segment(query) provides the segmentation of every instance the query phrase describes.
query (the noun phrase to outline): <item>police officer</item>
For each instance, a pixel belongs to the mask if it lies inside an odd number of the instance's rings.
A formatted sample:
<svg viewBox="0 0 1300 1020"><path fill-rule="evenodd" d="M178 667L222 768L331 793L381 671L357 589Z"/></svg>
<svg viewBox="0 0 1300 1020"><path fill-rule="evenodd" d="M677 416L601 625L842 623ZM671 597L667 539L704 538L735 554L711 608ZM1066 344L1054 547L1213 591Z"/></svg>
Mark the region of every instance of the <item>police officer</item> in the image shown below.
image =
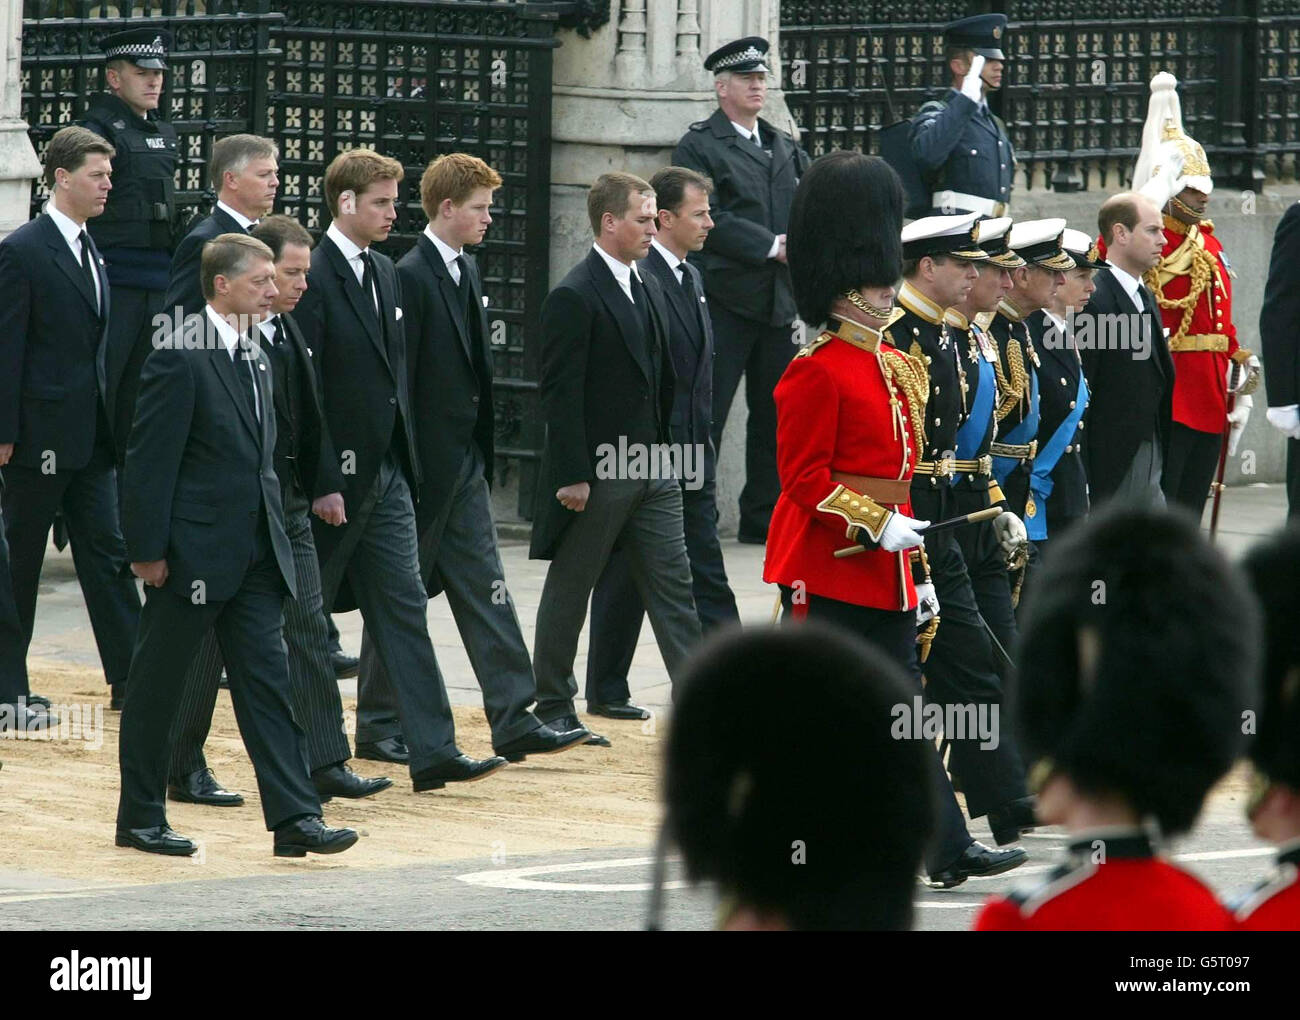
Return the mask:
<svg viewBox="0 0 1300 1020"><path fill-rule="evenodd" d="M749 36L720 47L705 59L705 68L714 73L719 108L706 120L693 123L674 149L672 164L696 170L713 179L710 213L715 225L696 260L702 270L715 338L713 436L715 448L721 449L721 434L742 375L746 378L747 423L745 484L740 497L739 540L762 545L780 489L776 466L776 415L772 391L794 353L791 326L796 313L786 261L785 238L795 188L810 160L790 136L757 116L766 99L768 41Z"/></svg>
<svg viewBox="0 0 1300 1020"><path fill-rule="evenodd" d="M1015 162L1014 152L1005 124L989 109L986 93L1000 89L1005 56L1000 46L1008 18L1001 13L967 17L949 24L944 28L946 61L952 75L952 87L943 99L925 103L911 124L912 156L931 186L933 209L944 213L971 212L997 217L1004 215L1010 201Z"/></svg>
<svg viewBox="0 0 1300 1020"><path fill-rule="evenodd" d="M87 226L107 265L112 300L108 336L106 405L120 469L132 420L141 366L148 353L154 315L161 311L168 282L173 239L174 181L178 152L176 131L170 123L157 117L168 53L172 41L170 33L156 28L139 28L106 36L101 43L107 61L106 76L109 91L93 99L81 124L107 139L115 148L113 186L104 212Z"/></svg>

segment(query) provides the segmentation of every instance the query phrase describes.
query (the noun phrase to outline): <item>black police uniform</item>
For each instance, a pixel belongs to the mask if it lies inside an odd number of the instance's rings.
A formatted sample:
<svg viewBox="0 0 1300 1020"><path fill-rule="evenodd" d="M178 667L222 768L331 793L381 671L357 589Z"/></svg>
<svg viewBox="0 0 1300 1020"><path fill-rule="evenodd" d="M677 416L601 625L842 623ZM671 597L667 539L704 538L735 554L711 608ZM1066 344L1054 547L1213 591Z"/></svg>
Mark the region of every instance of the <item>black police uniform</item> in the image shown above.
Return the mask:
<svg viewBox="0 0 1300 1020"><path fill-rule="evenodd" d="M89 231L106 262L111 290L111 313L108 336L106 405L120 468L124 458L143 361L149 352L155 314L161 312L169 278L175 210L174 184L178 153L177 135L173 125L152 115L141 117L123 100L108 93L95 97L80 124L108 140L117 151L113 161L113 185L103 214L87 222ZM143 67L162 69L171 36L153 29L138 29L106 37L102 44L107 59L127 59Z"/></svg>
<svg viewBox="0 0 1300 1020"><path fill-rule="evenodd" d="M748 410L745 485L740 497L740 533L743 540L763 541L780 489L776 466L776 415L772 392L796 350L790 327L797 315L787 265L767 256L777 235L786 233L795 190L811 160L788 134L760 118L757 123L761 146L741 135L719 108L709 119L693 123L674 149L672 163L706 173L715 184L709 207L714 224L702 251L689 257L702 271L715 338L712 433L715 447L721 449L722 432L741 377L745 375ZM724 46L707 57L705 67L715 72L768 70L763 60L768 48L766 41L751 37Z"/></svg>
<svg viewBox="0 0 1300 1020"><path fill-rule="evenodd" d="M898 296L900 311L883 332L894 346L925 361L929 372L929 390L924 422L925 440L910 490L913 516L934 522L957 514L950 478L925 469L955 454L958 430L969 414L969 392L963 388L962 346L951 337L940 309L905 282ZM941 622L924 667L927 700L938 705L1002 705L1002 682L994 663L994 651L982 622L961 547L951 528L926 536L924 547L941 609ZM971 818L998 811L1027 796L1025 774L1014 742L1004 726L997 748L983 749L975 739L952 740L948 769L962 787Z"/></svg>
<svg viewBox="0 0 1300 1020"><path fill-rule="evenodd" d="M983 103L976 103L953 87L942 99L926 103L911 123L912 154L930 186L935 209L946 213L975 212L996 216L1004 215L1006 205L1010 202L1016 157L1005 124ZM971 17L946 25L944 32L946 45L966 47L987 59L1004 60L1000 44L1007 20L1006 16L994 14ZM979 203L969 202L968 196L984 200Z"/></svg>

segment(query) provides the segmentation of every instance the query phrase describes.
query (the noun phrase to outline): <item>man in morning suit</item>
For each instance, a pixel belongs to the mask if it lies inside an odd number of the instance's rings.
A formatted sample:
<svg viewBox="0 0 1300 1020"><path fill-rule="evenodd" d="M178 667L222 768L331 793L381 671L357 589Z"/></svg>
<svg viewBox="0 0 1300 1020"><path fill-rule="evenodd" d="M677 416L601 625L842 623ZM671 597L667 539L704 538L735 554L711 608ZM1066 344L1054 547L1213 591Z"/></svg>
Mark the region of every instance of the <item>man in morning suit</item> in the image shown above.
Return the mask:
<svg viewBox="0 0 1300 1020"><path fill-rule="evenodd" d="M650 182L656 193L659 228L648 255L637 264L640 273L658 278L668 306L668 339L677 379L669 428L683 458L682 494L686 544L691 567L693 592L702 632L739 620L735 598L729 586L716 526L715 476L716 456L711 435L712 407L713 332L699 270L685 260L688 252L699 251L713 226L709 211L711 182L701 174L684 167L667 167L657 172ZM615 549L593 593L586 694L590 713L617 719L642 719L649 713L631 702L627 678L645 614L623 552Z"/></svg>
<svg viewBox="0 0 1300 1020"><path fill-rule="evenodd" d="M115 844L153 853L189 856L197 846L168 827L165 806L171 723L182 691L177 679L188 667L204 634L213 627L229 672L236 717L257 778L265 821L277 856L341 852L357 842L356 831L323 826L320 801L309 777L303 735L290 706L288 666L282 637L283 600L296 592L296 577L274 465L276 429L270 366L264 352L247 338L277 296L273 255L264 244L242 234L225 234L208 243L201 258L201 279L208 306L190 328L205 341L196 348L172 333L146 359L124 473L124 527L133 572L145 582L146 594L121 723L119 750L121 782Z"/></svg>
<svg viewBox="0 0 1300 1020"><path fill-rule="evenodd" d="M329 444L320 461L321 485L332 494L313 505L325 609L358 609L396 690L400 719L388 720L382 729L367 725L364 688L360 693L357 756L409 763L415 792L443 788L446 783L479 780L507 763L501 756L475 761L456 747L453 716L427 627L427 593L421 578L413 494L419 490L420 476L409 385L399 279L391 259L371 250L372 243L386 239L396 218L398 186L404 174L401 164L366 148L342 152L327 168L323 190L333 221L311 256L310 286L294 314L317 364Z"/></svg>
<svg viewBox="0 0 1300 1020"><path fill-rule="evenodd" d="M588 600L616 544L628 558L635 585L647 609L669 675L675 682L701 632L691 588L691 574L684 536L681 490L666 456L675 384L662 289L656 278L638 272L636 261L648 254L655 231L656 194L647 182L628 173L607 173L598 178L588 195L588 212L595 239L591 252L548 295L541 314L542 363L540 393L546 431L530 551L531 557L551 560L538 608L534 662L538 691L537 716L555 727L570 729L579 726L573 700L578 688L572 669Z"/></svg>
<svg viewBox="0 0 1300 1020"><path fill-rule="evenodd" d="M444 590L483 694L495 751L510 760L571 749L588 737L581 729L561 734L540 722L528 708L536 699L536 683L514 604L503 584L504 572L498 551L489 494L493 462L493 418L490 335L477 264L463 246L480 244L491 221L489 209L501 176L480 159L460 152L440 156L427 166L420 183L421 201L429 222L416 244L398 263L416 440L422 479L416 507L421 573L430 596ZM397 701L392 682L367 635L363 633L360 679L359 722L368 729L397 723Z"/></svg>
<svg viewBox="0 0 1300 1020"><path fill-rule="evenodd" d="M1075 323L1075 334L1091 396L1086 418L1085 465L1091 504L1094 509L1113 498L1160 507L1165 503L1161 485L1164 456L1170 432L1174 370L1155 299L1142 281L1142 275L1158 263L1165 241L1160 210L1146 196L1123 192L1108 199L1099 210L1099 230L1109 268L1097 274L1095 291ZM1104 340L1100 322L1127 323L1127 330L1106 329ZM1091 343L1083 343L1081 329L1091 328Z"/></svg>
<svg viewBox="0 0 1300 1020"><path fill-rule="evenodd" d="M790 209L799 179L809 166L809 158L788 134L758 116L767 98L767 40L749 36L721 46L704 60L706 70L714 73L718 108L708 119L691 124L673 152L672 164L696 170L712 179L711 216L716 224L696 262L702 269L716 343L712 438L717 449L741 376L745 378L747 408L745 481L740 498L739 541L763 545L780 488L776 465L774 388L796 350L792 327L796 314L784 249Z"/></svg>
<svg viewBox="0 0 1300 1020"><path fill-rule="evenodd" d="M113 147L86 128L68 127L53 135L46 154L45 180L52 194L44 212L0 242L0 455L3 521L10 553L12 592L20 627L14 659L25 658L32 636L42 564L54 515L61 511L66 521L75 564L107 683L117 688L126 682L140 611L139 595L129 575L120 522L113 442L104 403L110 289L103 261L86 231L87 221L102 212L111 187ZM38 701L21 712L33 725L48 717L48 705ZM24 679L16 695L30 701Z"/></svg>

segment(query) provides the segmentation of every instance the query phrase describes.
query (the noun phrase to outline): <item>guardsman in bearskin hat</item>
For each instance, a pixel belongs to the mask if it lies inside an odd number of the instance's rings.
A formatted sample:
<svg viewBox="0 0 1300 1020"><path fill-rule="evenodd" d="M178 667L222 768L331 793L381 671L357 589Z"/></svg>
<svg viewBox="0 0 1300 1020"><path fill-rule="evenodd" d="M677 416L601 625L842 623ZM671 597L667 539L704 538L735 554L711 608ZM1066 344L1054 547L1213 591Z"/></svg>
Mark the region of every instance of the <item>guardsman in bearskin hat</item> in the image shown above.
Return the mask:
<svg viewBox="0 0 1300 1020"><path fill-rule="evenodd" d="M730 930L896 930L910 927L917 871L934 816L929 784L933 749L891 736L896 709L911 702L912 686L902 667L881 648L829 624L810 621L800 626L726 633L698 652L684 680L666 750L667 831L681 849L690 879L716 881L722 895L718 926ZM811 715L792 734L785 705L794 689ZM768 707L737 714L736 704Z"/></svg>
<svg viewBox="0 0 1300 1020"><path fill-rule="evenodd" d="M791 214L790 261L795 296L804 322L826 328L794 358L775 391L778 420L778 463L782 486L767 542L764 581L779 585L788 620L821 619L871 640L912 676L915 696L921 693L916 648L918 623L929 626L939 610L918 555L916 584L910 551L920 547L923 522L912 517L910 490L913 468L926 443L925 400L928 383L924 363L890 344L880 331L890 316L901 262L902 191L895 173L878 158L843 151L827 154L814 163L797 192ZM1000 873L1025 861L1023 850L994 851L971 838L936 753L930 755L931 782L940 804L936 836L926 853L926 867L933 883L951 888L970 876ZM835 556L856 543L867 547L855 555Z"/></svg>
<svg viewBox="0 0 1300 1020"><path fill-rule="evenodd" d="M1057 287L1049 305L1025 318L1031 336L1039 338L1036 347L1040 360L1038 445L1031 469L1030 492L1036 508L1035 521L1041 532L1035 543L1041 556L1050 538L1054 540L1087 514L1089 504L1086 472L1082 454L1083 416L1088 404L1088 390L1073 332L1073 316L1085 306L1096 285L1092 282L1096 271L1107 267L1095 241L1082 231L1067 228L1062 235L1062 248L1076 263L1075 268L1064 271L1064 282Z"/></svg>
<svg viewBox="0 0 1300 1020"><path fill-rule="evenodd" d="M974 924L979 930L1224 930L1232 925L1231 917L1202 882L1160 856L1164 840L1190 831L1210 789L1229 770L1241 749L1244 712L1256 704L1253 684L1258 636L1257 614L1243 580L1205 540L1187 516L1119 504L1073 529L1053 552L1029 598L1021 639L1013 717L1038 792L1037 813L1042 822L1067 829L1070 855L1062 865L1013 894L991 898ZM1170 591L1180 593L1178 614L1165 609Z"/></svg>
<svg viewBox="0 0 1300 1020"><path fill-rule="evenodd" d="M1151 96L1132 188L1152 199L1163 212L1165 242L1160 262L1143 277L1159 306L1174 364L1173 421L1161 484L1168 503L1185 507L1199 517L1210 492L1226 429L1232 429L1228 453L1233 454L1250 412L1261 366L1258 357L1238 344L1231 306L1233 273L1211 221L1204 217L1213 184L1203 147L1184 132L1175 76L1163 71L1150 81ZM1174 180L1160 174L1161 162L1168 163L1171 149L1182 155L1182 174Z"/></svg>
<svg viewBox="0 0 1300 1020"><path fill-rule="evenodd" d="M1245 570L1264 610L1264 669L1256 732L1248 749L1257 775L1247 812L1256 835L1279 847L1274 874L1239 897L1234 904L1238 925L1249 930L1300 930L1300 630L1295 625L1300 616L1300 530L1293 528L1253 549L1246 559Z"/></svg>
<svg viewBox="0 0 1300 1020"><path fill-rule="evenodd" d="M996 435L997 380L994 365L998 356L993 340L979 321L994 312L1012 286L1010 272L1026 263L1007 246L1012 220L1008 217L978 220L976 242L989 258L975 264L979 275L962 302L946 310L947 331L956 344L968 414L957 432L955 454L958 461L973 462L974 470L954 474L950 481L955 513L964 514L999 505L1005 513L993 520L981 522L955 530L980 616L990 629L990 639L1000 646L994 648L994 663L1005 684L1009 673L1009 655L1016 638L1016 624L1007 569L1020 566L1029 549L1023 521L1007 510L1006 500L991 473L990 446Z"/></svg>

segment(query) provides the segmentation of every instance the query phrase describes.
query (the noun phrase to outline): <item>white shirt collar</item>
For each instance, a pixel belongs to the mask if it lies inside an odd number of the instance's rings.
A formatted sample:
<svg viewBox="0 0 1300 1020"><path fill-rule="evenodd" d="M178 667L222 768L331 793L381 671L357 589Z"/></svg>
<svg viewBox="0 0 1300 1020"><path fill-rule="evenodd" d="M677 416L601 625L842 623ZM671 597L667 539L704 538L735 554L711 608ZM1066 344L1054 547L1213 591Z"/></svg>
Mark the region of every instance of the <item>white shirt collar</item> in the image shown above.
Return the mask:
<svg viewBox="0 0 1300 1020"><path fill-rule="evenodd" d="M593 244L593 248L601 257L609 267L619 285L630 295L631 278L634 273L639 281L639 273L636 273L635 265L628 265L611 256L597 244Z"/></svg>
<svg viewBox="0 0 1300 1020"><path fill-rule="evenodd" d="M47 204L45 210L58 228L61 234L69 244L79 251L79 235L83 229L83 225L79 225L66 214L57 208L55 202L51 199Z"/></svg>
<svg viewBox="0 0 1300 1020"><path fill-rule="evenodd" d="M274 340L275 328L279 315L274 313L270 318L261 321L258 325L264 336L269 340Z"/></svg>
<svg viewBox="0 0 1300 1020"><path fill-rule="evenodd" d="M1141 281L1133 276L1123 269L1115 262L1111 260L1110 269L1121 286L1139 309L1143 308L1143 304L1137 296Z"/></svg>
<svg viewBox="0 0 1300 1020"><path fill-rule="evenodd" d="M327 234L334 242L347 261L353 262L358 259L362 251L367 251L368 247L364 249L359 247L345 235L337 225L332 222L327 230Z"/></svg>
<svg viewBox="0 0 1300 1020"><path fill-rule="evenodd" d="M758 127L757 122L754 130L749 129L734 121L729 121L737 132L745 139L752 141L754 136L758 131Z"/></svg>
<svg viewBox="0 0 1300 1020"><path fill-rule="evenodd" d="M652 245L659 253L672 271L673 271L680 282L684 271L681 267L684 260L681 259L659 242L657 238L652 238Z"/></svg>
<svg viewBox="0 0 1300 1020"><path fill-rule="evenodd" d="M239 332L226 321L224 317L209 304L204 307L208 320L216 330L216 332L233 360L240 336Z"/></svg>
<svg viewBox="0 0 1300 1020"><path fill-rule="evenodd" d="M224 212L238 223L243 230L247 231L256 221L245 216L222 201L218 200L216 207Z"/></svg>
<svg viewBox="0 0 1300 1020"><path fill-rule="evenodd" d="M1064 335L1066 327L1066 323L1064 319L1059 317L1053 312L1045 308L1043 310L1045 315L1048 319L1056 328L1058 332Z"/></svg>
<svg viewBox="0 0 1300 1020"><path fill-rule="evenodd" d="M462 250L453 249L434 233L430 226L426 226L424 233L433 243L441 256L445 264L449 264L462 254Z"/></svg>

